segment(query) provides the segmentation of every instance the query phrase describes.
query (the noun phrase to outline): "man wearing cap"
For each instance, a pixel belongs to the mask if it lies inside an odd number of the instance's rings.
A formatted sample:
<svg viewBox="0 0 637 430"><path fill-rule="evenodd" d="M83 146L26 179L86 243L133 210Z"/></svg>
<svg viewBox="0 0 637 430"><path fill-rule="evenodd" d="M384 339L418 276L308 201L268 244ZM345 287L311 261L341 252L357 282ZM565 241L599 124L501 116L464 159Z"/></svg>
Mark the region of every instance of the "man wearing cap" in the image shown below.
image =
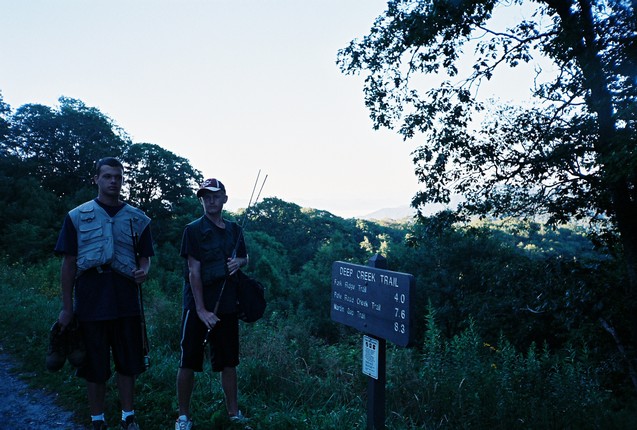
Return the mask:
<svg viewBox="0 0 637 430"><path fill-rule="evenodd" d="M86 358L77 371L77 375L86 380L93 430L107 429L104 416L105 406L106 384L111 374L110 359L111 351L117 374L117 383L122 411L121 429L140 430L134 415L133 403L135 378L145 370L142 329L138 285L145 281L150 267L150 259L154 254L150 229L150 219L139 209L125 203L120 198L124 170L120 161L110 156L97 161L94 181L98 189L97 198L87 202L70 211L66 217L55 248L56 253L63 256L61 272L62 307L57 324L65 330L74 318L78 320L86 350ZM139 237L136 250L132 241L135 236Z"/></svg>
<svg viewBox="0 0 637 430"><path fill-rule="evenodd" d="M180 254L185 260L183 299L183 309L180 344L181 350L177 380L179 416L175 424L175 430L190 430L193 424L190 414L190 402L194 386L194 373L203 371L204 347L209 344L212 370L221 374L221 381L227 412L231 421L242 422L246 420L238 408L238 395L236 367L239 363L239 326L236 306L237 292L233 274L248 263L247 251L240 226L236 223L223 218L222 209L228 198L224 184L216 179L207 179L200 186L197 195L204 212L203 216L187 225L183 234Z"/></svg>

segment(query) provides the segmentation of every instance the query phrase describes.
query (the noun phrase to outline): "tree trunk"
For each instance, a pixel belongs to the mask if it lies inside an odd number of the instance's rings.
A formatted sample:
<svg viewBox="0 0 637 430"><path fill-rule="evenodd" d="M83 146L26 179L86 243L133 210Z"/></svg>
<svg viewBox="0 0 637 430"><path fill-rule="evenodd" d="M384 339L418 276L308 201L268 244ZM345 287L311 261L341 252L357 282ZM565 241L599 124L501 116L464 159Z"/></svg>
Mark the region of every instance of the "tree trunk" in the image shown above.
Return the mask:
<svg viewBox="0 0 637 430"><path fill-rule="evenodd" d="M609 79L603 66L595 30L590 0L575 0L580 8L578 13L572 12L576 9L572 0L546 0L547 4L556 10L562 22L562 29L572 42L572 52L583 74L585 87L588 91L586 102L591 111L597 113L598 137L594 147L602 168L602 182L605 186L611 201L611 207L606 208L613 219L621 237L628 280L625 293L627 306L633 308L637 294L637 192L631 182L637 177L637 172L629 172L621 165L625 160L620 156L623 143L618 133L614 115L614 107L611 92L609 88ZM614 328L601 318L600 323L613 337L620 352L628 364L629 376L637 392L637 375L633 361L620 341ZM631 344L635 339L630 339Z"/></svg>
<svg viewBox="0 0 637 430"><path fill-rule="evenodd" d="M634 388L637 392L637 371L632 361L628 356L625 351L625 349L614 327L609 324L605 319L601 318L599 320L602 326L613 338L615 342L617 348L620 354L627 364L630 377Z"/></svg>
<svg viewBox="0 0 637 430"><path fill-rule="evenodd" d="M562 22L562 29L573 42L572 50L583 74L585 87L590 91L586 101L590 109L597 114L598 130L599 135L595 147L603 169L602 176L611 200L611 207L607 209L614 218L621 238L627 272L629 291L630 296L637 295L637 215L637 193L631 185L631 180L637 177L637 172L625 172L624 167L616 164L625 161L618 154L622 143L618 133L613 113L614 109L611 92L608 84L609 80L602 63L596 36L590 0L576 0L579 7L579 14L573 13L575 4L570 0L547 0L547 4L556 10Z"/></svg>

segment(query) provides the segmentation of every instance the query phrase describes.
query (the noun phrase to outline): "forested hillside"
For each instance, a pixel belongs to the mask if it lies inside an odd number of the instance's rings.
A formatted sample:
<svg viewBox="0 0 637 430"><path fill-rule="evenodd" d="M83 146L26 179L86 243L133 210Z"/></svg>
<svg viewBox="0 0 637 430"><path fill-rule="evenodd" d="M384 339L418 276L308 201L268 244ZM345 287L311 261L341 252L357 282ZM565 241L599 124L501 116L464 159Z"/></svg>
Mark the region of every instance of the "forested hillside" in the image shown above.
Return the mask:
<svg viewBox="0 0 637 430"><path fill-rule="evenodd" d="M634 364L637 343L635 305L625 291L627 269L614 239L581 223L552 228L527 218L467 219L449 211L396 223L347 219L271 197L259 202L250 214L246 238L250 254L249 273L265 285L268 304L265 318L252 325L242 324L242 363L239 367L240 402L255 428L324 429L365 427L366 381L361 372L361 334L330 320L331 266L335 260L364 264L377 252L387 258L389 269L412 274L416 278L414 344L411 348L388 347L387 426L392 429L433 428L458 429L635 428L637 380ZM84 387L67 366L56 374L43 369L49 327L59 313L59 260L52 251L66 211L96 195L91 181L94 162L102 156L119 156L126 167L126 199L151 215L156 254L148 281L144 284L152 357L151 369L140 378L139 412L144 428L157 429L171 425L176 409L174 381L177 368L179 319L181 310L182 262L178 252L184 225L201 214L193 191L203 176L184 159L151 143L135 143L105 115L77 100L61 98L58 106L26 105L13 110L0 99L0 328L3 332L2 348L22 360L32 383L60 393L60 401L84 414ZM222 394L216 378L202 374L195 393L195 421L203 427L219 427ZM225 216L239 220L244 214L240 211ZM109 412L118 411L113 394Z"/></svg>

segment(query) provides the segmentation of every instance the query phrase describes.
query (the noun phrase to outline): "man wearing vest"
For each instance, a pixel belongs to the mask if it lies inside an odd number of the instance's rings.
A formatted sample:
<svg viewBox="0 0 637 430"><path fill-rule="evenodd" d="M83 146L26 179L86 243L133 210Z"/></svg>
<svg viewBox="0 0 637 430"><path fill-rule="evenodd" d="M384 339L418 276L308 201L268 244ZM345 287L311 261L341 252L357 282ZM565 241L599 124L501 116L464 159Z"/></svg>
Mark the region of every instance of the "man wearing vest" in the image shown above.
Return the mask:
<svg viewBox="0 0 637 430"><path fill-rule="evenodd" d="M177 382L179 416L175 424L175 430L190 430L193 424L190 414L190 402L194 386L194 372L202 372L205 344L209 344L212 370L221 373L221 384L224 392L226 408L230 421L242 423L247 420L238 409L238 395L236 367L239 363L239 327L236 304L237 293L233 275L249 262L241 228L237 224L222 217L223 206L228 199L224 185L216 179L206 179L196 193L205 214L185 227L180 254L186 261L183 297L183 310L180 341L181 351Z"/></svg>
<svg viewBox="0 0 637 430"><path fill-rule="evenodd" d="M106 429L105 410L106 381L111 377L110 359L111 351L117 374L117 383L122 411L121 428L127 430L139 430L134 413L134 379L145 370L141 313L138 286L145 281L150 267L150 259L154 254L149 224L150 220L142 211L127 204L120 200L124 169L120 161L109 157L97 161L94 181L98 189L97 198L85 203L70 211L66 217L54 251L63 256L61 272L62 307L57 323L64 329L76 317L86 348L86 359L77 371L77 375L87 380L87 390L93 429L97 430ZM136 251L133 246L134 237L138 237Z"/></svg>

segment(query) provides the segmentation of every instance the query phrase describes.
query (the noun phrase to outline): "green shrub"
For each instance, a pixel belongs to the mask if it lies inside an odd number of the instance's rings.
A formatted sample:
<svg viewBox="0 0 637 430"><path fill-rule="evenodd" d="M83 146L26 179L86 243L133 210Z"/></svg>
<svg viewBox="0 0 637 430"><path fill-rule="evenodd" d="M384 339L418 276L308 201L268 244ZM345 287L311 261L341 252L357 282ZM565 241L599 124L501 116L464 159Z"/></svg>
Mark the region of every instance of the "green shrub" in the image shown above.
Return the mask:
<svg viewBox="0 0 637 430"><path fill-rule="evenodd" d="M574 345L559 351L533 345L521 353L502 335L496 345L483 342L475 322L468 320L464 331L450 339L445 338L436 323L436 310L430 304L426 316L427 325L422 344L410 349L387 345L386 426L388 430L411 429L635 429L635 410L613 398L597 381L598 368L589 356L587 348ZM286 316L275 311L256 323L241 325L241 364L238 369L241 409L252 418L251 424L254 429L361 429L366 427L366 378L361 371L362 353L361 334L343 330L338 343L330 344L310 334L307 313ZM75 377L68 363L60 372L46 372L44 362L49 328L59 312L59 293L53 293L59 281L59 259L51 259L38 266L0 265L0 329L4 334L1 347L18 359L23 377L31 384L53 391L63 406L75 411L80 421L88 420L84 381ZM158 269L144 285L147 321L151 346L151 368L138 378L136 408L145 429L169 428L177 410L175 384L178 362L178 333L181 310L180 275ZM219 376L211 373L207 364L206 371L197 375L192 401L193 417L199 428L228 428ZM107 417L119 415L115 382L111 380L107 397Z"/></svg>

